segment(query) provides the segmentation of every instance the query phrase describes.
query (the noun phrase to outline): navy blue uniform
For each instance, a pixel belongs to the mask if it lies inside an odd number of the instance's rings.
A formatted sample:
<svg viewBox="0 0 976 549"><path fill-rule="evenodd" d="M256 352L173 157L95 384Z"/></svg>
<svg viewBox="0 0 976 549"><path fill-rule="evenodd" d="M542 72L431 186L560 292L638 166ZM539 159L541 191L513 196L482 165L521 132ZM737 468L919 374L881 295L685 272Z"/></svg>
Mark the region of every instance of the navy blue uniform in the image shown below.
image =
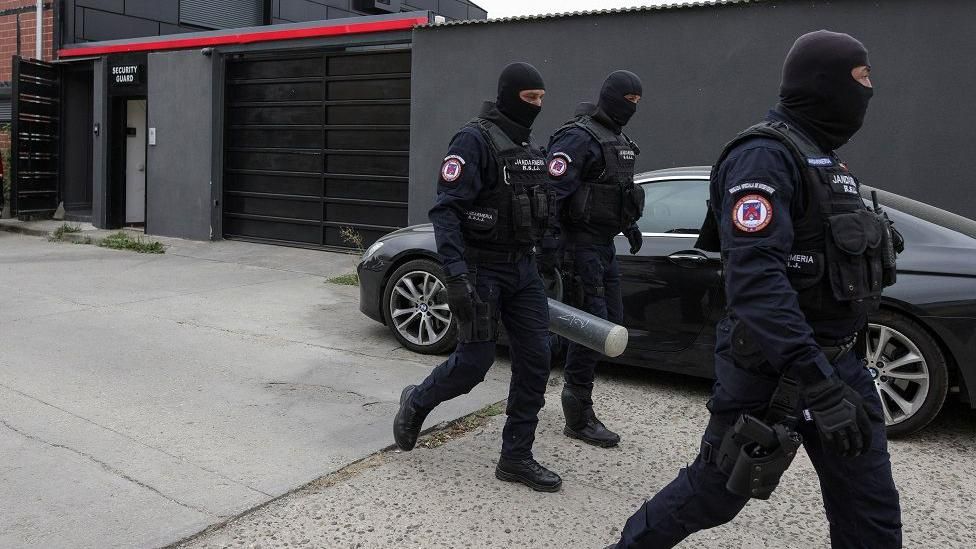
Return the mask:
<svg viewBox="0 0 976 549"><path fill-rule="evenodd" d="M618 324L624 320L619 268L612 236L607 241L596 243L575 243L573 236L558 226L559 210L566 207L567 199L575 193L586 180L596 179L604 169L603 151L598 142L583 128L574 127L558 133L550 140L547 166L550 166L550 179L557 206L556 230L571 256L575 272L583 286L583 302L580 307L585 311ZM595 374L595 367L601 356L599 352L570 341L568 345L564 374L566 384L579 391L587 405L592 405L591 396ZM592 227L582 225L573 228L594 237L596 233ZM554 172L554 165L559 169ZM547 240L546 245L553 245Z"/></svg>
<svg viewBox="0 0 976 549"><path fill-rule="evenodd" d="M762 417L781 376L788 369L807 383L835 374L861 395L881 419L881 404L871 377L854 353L846 353L831 365L817 342L838 340L864 327L866 320L864 316L807 321L788 278L786 267L794 241L794 223L804 212L802 181L796 161L781 142L757 137L737 145L719 167L711 192L712 207L718 222L723 253L729 316L718 324L715 354L716 381L708 408L713 415L702 439L706 446L718 448L727 429L743 412ZM813 423L802 423L798 429L818 475L834 548L901 548L901 528L898 495L893 482L883 420L873 422L871 449L858 457L842 457L824 449ZM677 478L645 504L628 520L617 548L623 549L672 547L692 533L731 521L749 500L726 491L727 476L711 460L701 454ZM743 349L733 334L742 323L761 344ZM776 112L770 118L782 119Z"/></svg>
<svg viewBox="0 0 976 549"><path fill-rule="evenodd" d="M503 434L502 457L514 460L530 458L539 412L543 405L549 370L548 321L547 297L530 248L511 247L511 261L474 261L466 247L461 228L461 219L482 192L501 183L494 154L480 130L467 125L453 139L442 169L436 202L429 214L434 230L438 250L449 277L467 272L481 300L492 305L506 329L510 343L512 374L507 410L508 417ZM428 410L445 401L467 393L484 379L495 359L496 341L459 342L455 352L434 370L415 392L413 398L417 406Z"/></svg>

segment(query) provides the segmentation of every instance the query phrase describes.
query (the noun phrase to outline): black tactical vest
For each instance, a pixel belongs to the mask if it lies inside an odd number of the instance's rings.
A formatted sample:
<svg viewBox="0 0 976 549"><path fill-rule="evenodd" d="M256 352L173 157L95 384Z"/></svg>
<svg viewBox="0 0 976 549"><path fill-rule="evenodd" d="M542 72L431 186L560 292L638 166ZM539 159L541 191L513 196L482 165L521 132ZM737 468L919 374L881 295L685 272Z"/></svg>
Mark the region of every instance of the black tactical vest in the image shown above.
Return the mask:
<svg viewBox="0 0 976 549"><path fill-rule="evenodd" d="M644 190L633 182L636 157L639 152L635 144L623 133L617 134L589 116L583 116L564 126L559 131L575 127L582 128L600 144L605 166L601 173L583 174L583 184L568 200L568 207L564 207L563 218L569 230L585 225L588 233L598 235L600 240L609 240L639 219L643 215L644 201Z"/></svg>
<svg viewBox="0 0 976 549"><path fill-rule="evenodd" d="M490 188L483 189L475 200L471 209L464 214L461 225L462 232L466 245L487 250L508 252L530 248L542 235L548 223L554 197L550 190L545 153L533 144L522 146L517 144L495 124L482 118L477 118L468 123L480 131L488 144L496 161L498 173L497 182Z"/></svg>
<svg viewBox="0 0 976 549"><path fill-rule="evenodd" d="M809 139L783 122L767 121L748 128L727 144L712 172L712 184L715 189L717 169L734 147L749 139L760 137L779 141L790 151L802 174L803 216L793 216L794 238L793 247L787 262L787 273L791 284L798 293L801 308L808 320L843 319L877 310L885 281L882 262L882 239L887 226L887 219L868 208L859 193L859 182L835 154L826 155Z"/></svg>

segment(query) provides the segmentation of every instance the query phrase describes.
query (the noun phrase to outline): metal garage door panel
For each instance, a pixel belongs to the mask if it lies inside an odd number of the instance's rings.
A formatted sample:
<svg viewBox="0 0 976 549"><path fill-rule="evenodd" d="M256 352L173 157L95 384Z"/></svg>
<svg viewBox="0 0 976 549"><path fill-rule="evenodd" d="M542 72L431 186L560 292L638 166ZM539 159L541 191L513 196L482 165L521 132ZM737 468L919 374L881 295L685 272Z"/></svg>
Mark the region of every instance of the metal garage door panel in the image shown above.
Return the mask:
<svg viewBox="0 0 976 549"><path fill-rule="evenodd" d="M293 101L322 101L322 84L321 80L299 82L252 82L239 84L229 89L228 100L232 102Z"/></svg>
<svg viewBox="0 0 976 549"><path fill-rule="evenodd" d="M410 52L398 52L394 53L382 53L333 56L328 59L328 76L379 74L400 73L409 73L411 69L411 61Z"/></svg>
<svg viewBox="0 0 976 549"><path fill-rule="evenodd" d="M322 149L324 145L322 127L299 128L289 127L266 127L261 129L253 128L240 129L230 132L227 137L227 145L232 148L250 147L255 148L279 148Z"/></svg>
<svg viewBox="0 0 976 549"><path fill-rule="evenodd" d="M399 104L393 104L331 105L326 108L326 115L328 123L334 125L408 125L410 120L410 110L408 101L404 101Z"/></svg>
<svg viewBox="0 0 976 549"><path fill-rule="evenodd" d="M278 196L273 196L249 194L241 194L228 197L225 206L238 213L252 215L297 219L320 222L322 218L322 209L320 200L298 199L289 199Z"/></svg>
<svg viewBox="0 0 976 549"><path fill-rule="evenodd" d="M232 107L228 115L235 125L296 125L319 124L324 123L322 107L317 105L282 105L278 106L264 106Z"/></svg>
<svg viewBox="0 0 976 549"><path fill-rule="evenodd" d="M225 191L229 194L240 192L253 192L316 197L321 197L322 187L321 177L317 174L309 176L302 176L283 174L253 173L236 173L232 172L227 174L224 181Z"/></svg>
<svg viewBox="0 0 976 549"><path fill-rule="evenodd" d="M228 62L225 169L224 236L294 244L349 248L338 233L346 227L359 233L367 245L391 230L407 225L410 71L410 52L302 54L293 58L247 58Z"/></svg>
<svg viewBox="0 0 976 549"><path fill-rule="evenodd" d="M384 201L406 203L408 199L409 187L406 181L353 180L346 180L339 178L327 178L325 189L327 198L337 198Z"/></svg>
<svg viewBox="0 0 976 549"><path fill-rule="evenodd" d="M328 148L333 149L358 150L376 150L409 151L409 128L402 129L336 129L328 131Z"/></svg>
<svg viewBox="0 0 976 549"><path fill-rule="evenodd" d="M241 151L231 150L227 156L228 167L232 169L253 170L282 171L313 173L321 172L322 154L317 151L303 151L299 152L289 151Z"/></svg>
<svg viewBox="0 0 976 549"><path fill-rule="evenodd" d="M345 80L331 81L327 83L327 93L330 100L372 100L395 99L408 99L410 95L410 80L406 78L395 78L391 79Z"/></svg>

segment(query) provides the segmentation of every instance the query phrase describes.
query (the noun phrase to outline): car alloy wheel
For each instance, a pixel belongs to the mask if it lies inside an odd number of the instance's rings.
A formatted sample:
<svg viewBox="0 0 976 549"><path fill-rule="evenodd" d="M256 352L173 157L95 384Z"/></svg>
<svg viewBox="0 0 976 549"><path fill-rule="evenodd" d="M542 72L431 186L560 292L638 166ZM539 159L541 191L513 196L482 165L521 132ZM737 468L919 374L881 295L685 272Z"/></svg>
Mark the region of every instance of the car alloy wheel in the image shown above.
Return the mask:
<svg viewBox="0 0 976 549"><path fill-rule="evenodd" d="M913 417L921 408L929 394L930 374L928 363L916 344L902 333L888 326L870 323L867 345L866 367L873 378L882 403L886 425L890 426L901 423Z"/></svg>
<svg viewBox="0 0 976 549"><path fill-rule="evenodd" d="M404 340L419 346L429 346L440 342L447 334L451 326L452 315L444 298L445 287L442 281L429 272L418 270L405 273L395 282L389 304L390 317L393 327Z"/></svg>

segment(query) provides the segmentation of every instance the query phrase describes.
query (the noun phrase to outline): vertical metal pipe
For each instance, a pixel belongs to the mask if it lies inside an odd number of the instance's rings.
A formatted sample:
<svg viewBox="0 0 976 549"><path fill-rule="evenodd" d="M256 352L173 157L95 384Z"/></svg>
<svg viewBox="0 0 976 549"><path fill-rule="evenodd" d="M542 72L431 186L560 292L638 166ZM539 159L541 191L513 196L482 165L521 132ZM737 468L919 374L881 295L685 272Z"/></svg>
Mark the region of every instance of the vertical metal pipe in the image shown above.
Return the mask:
<svg viewBox="0 0 976 549"><path fill-rule="evenodd" d="M41 61L43 53L42 48L43 13L43 0L36 0L36 53L35 58Z"/></svg>

